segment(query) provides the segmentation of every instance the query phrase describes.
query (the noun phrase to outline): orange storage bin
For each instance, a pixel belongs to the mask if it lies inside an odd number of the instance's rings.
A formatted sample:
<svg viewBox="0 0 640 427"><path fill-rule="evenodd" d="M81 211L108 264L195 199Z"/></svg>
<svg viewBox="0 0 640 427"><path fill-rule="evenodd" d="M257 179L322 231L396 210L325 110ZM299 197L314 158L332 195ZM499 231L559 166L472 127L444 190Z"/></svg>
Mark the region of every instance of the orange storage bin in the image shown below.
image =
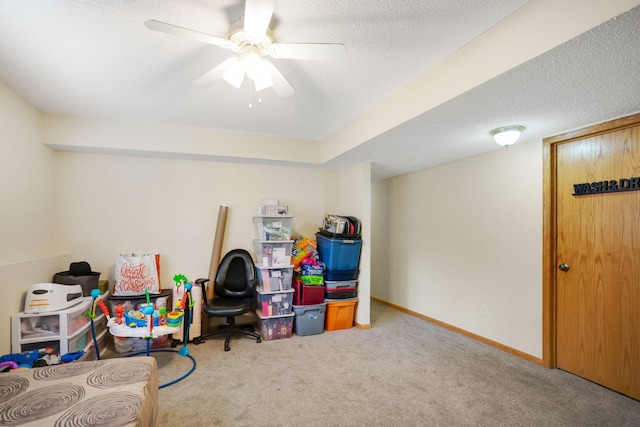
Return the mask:
<svg viewBox="0 0 640 427"><path fill-rule="evenodd" d="M351 299L349 300L341 300L337 301L327 300L325 319L325 329L329 331L335 330L348 329L353 327L355 308L358 299Z"/></svg>

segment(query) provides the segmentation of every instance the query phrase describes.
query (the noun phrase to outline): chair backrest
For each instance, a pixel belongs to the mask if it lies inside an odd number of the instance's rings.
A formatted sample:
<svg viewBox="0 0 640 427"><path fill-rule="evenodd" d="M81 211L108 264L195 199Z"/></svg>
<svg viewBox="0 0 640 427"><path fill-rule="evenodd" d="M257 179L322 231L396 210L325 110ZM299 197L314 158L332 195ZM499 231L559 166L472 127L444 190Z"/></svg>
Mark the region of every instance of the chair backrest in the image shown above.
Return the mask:
<svg viewBox="0 0 640 427"><path fill-rule="evenodd" d="M243 249L233 249L224 255L219 265L216 275L214 287L214 292L218 297L225 298L246 298L253 297L256 281L256 276L254 262L249 252Z"/></svg>

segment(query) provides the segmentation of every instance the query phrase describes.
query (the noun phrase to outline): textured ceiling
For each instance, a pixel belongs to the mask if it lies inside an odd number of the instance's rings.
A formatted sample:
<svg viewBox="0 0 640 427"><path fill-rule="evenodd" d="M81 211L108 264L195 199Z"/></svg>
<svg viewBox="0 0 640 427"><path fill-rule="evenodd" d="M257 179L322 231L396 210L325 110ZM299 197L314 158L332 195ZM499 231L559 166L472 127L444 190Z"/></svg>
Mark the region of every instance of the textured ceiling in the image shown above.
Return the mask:
<svg viewBox="0 0 640 427"><path fill-rule="evenodd" d="M488 134L489 130L503 125L518 124L526 127L522 140L535 140L640 111L640 7L605 23L563 44L556 48L506 72L419 116L366 142L334 159L329 164L338 169L358 161L367 161L377 165L376 177L381 178L418 170L487 152L492 149L502 149L493 143Z"/></svg>
<svg viewBox="0 0 640 427"><path fill-rule="evenodd" d="M261 103L246 83L238 90L221 81L205 89L191 83L230 56L229 50L148 30L142 23L152 18L224 38L230 24L242 18L245 3L241 0L123 1L3 0L0 4L0 80L41 111L76 116L180 125L325 142L351 126L386 100L496 26L509 20L522 8L547 3L543 0L462 0L396 0L387 2L360 0L278 1L271 26L278 42L344 43L348 56L337 62L326 62L274 59L274 63L296 89L294 96L279 99L271 90L260 92ZM367 136L328 158L322 167L341 168L364 160L373 163L374 178L385 178L497 149L486 133L494 127L515 123L527 126L523 139L536 139L581 126L640 111L640 56L640 7L626 12L638 2L612 0L626 13L539 55L535 54L510 70L494 75L444 101L398 120L398 126ZM597 1L588 1L583 9L593 8Z"/></svg>

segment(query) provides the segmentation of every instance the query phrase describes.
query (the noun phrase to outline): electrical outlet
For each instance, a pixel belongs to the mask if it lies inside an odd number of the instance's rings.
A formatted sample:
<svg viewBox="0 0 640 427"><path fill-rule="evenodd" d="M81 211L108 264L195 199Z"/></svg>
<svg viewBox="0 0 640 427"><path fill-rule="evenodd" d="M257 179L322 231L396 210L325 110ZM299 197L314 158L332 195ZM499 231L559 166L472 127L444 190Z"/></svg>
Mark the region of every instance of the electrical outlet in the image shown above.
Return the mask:
<svg viewBox="0 0 640 427"><path fill-rule="evenodd" d="M488 308L486 304L481 304L480 307L480 314L483 315L487 315L488 311Z"/></svg>

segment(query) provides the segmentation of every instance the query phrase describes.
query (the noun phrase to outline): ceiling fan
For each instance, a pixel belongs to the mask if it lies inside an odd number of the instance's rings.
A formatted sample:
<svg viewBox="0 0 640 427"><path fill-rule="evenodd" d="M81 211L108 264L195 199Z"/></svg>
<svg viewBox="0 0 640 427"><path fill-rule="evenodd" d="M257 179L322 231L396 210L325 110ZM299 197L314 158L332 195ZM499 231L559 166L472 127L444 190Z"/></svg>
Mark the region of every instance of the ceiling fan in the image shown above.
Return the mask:
<svg viewBox="0 0 640 427"><path fill-rule="evenodd" d="M287 59L318 60L335 60L344 57L346 50L343 44L304 43L276 43L269 26L277 0L246 0L244 20L235 23L230 26L227 39L221 38L156 20L149 20L144 23L148 29L195 40L228 49L237 54L223 62L194 82L198 86L208 86L221 78L238 89L246 76L252 81L257 91L271 87L280 98L290 96L296 91L283 75L267 57Z"/></svg>

